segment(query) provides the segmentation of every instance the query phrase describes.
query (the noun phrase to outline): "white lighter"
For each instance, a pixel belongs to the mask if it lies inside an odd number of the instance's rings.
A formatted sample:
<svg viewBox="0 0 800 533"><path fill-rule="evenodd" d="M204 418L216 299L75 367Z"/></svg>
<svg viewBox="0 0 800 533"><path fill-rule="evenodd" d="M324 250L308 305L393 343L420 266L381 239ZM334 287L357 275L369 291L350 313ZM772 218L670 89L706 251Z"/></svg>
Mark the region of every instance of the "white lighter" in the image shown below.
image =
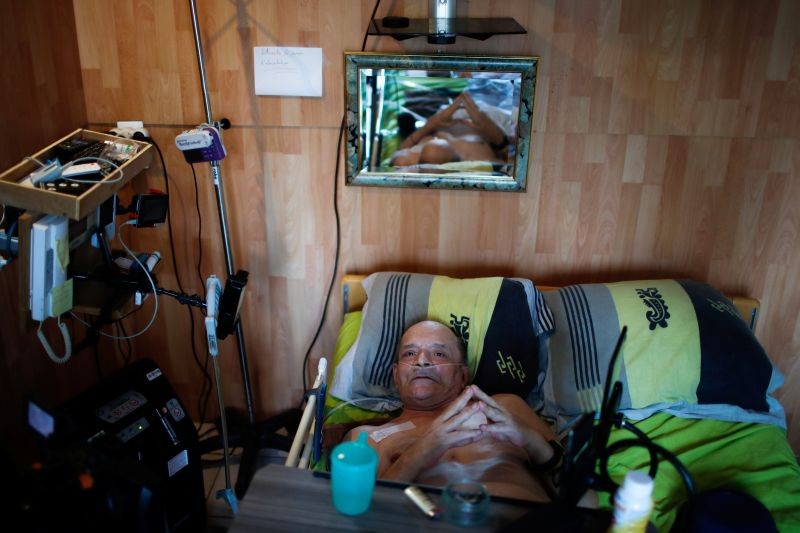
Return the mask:
<svg viewBox="0 0 800 533"><path fill-rule="evenodd" d="M403 490L407 496L415 503L422 512L430 518L435 518L439 517L441 513L441 509L435 505L431 499L420 489L414 486L410 486Z"/></svg>

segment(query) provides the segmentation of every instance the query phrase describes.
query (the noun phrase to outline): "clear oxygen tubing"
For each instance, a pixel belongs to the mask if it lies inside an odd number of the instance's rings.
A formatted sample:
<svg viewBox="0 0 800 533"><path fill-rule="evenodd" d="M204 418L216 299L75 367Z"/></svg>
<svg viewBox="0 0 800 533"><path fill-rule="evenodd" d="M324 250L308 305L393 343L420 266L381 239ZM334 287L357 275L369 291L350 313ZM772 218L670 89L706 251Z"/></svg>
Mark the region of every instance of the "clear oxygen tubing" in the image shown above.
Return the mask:
<svg viewBox="0 0 800 533"><path fill-rule="evenodd" d="M434 367L451 366L466 366L466 363L456 363L452 362L442 363L432 363L425 365L415 364L403 362L398 362L395 364L402 365L411 367L426 368Z"/></svg>

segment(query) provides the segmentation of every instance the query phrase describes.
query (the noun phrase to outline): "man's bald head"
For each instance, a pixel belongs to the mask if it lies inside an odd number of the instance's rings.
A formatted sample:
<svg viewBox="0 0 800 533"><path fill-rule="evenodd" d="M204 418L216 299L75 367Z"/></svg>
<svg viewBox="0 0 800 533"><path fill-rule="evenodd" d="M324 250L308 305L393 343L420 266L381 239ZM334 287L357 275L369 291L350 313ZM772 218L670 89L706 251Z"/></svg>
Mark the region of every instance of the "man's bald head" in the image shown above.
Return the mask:
<svg viewBox="0 0 800 533"><path fill-rule="evenodd" d="M443 344L450 344L455 348L458 355L458 362L467 364L467 356L465 344L452 330L443 323L433 320L423 320L412 325L405 331L398 346L396 357L398 361L405 341L415 338L420 333L425 333L435 335L441 339Z"/></svg>
<svg viewBox="0 0 800 533"><path fill-rule="evenodd" d="M469 382L469 375L463 342L445 325L435 321L426 320L415 324L408 328L401 339L396 363L393 367L393 376L398 395L406 409L425 411L433 410L445 405L457 397Z"/></svg>

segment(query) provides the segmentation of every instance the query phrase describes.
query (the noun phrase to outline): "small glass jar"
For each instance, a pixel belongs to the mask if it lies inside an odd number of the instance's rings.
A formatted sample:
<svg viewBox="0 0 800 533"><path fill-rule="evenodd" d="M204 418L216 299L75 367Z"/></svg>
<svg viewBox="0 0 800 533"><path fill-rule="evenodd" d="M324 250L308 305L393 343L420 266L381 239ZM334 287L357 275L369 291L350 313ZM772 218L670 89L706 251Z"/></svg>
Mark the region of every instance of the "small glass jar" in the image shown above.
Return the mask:
<svg viewBox="0 0 800 533"><path fill-rule="evenodd" d="M443 490L442 503L445 521L463 526L470 526L479 524L485 521L489 514L490 502L490 495L484 486L479 482L468 480L461 480L448 483Z"/></svg>

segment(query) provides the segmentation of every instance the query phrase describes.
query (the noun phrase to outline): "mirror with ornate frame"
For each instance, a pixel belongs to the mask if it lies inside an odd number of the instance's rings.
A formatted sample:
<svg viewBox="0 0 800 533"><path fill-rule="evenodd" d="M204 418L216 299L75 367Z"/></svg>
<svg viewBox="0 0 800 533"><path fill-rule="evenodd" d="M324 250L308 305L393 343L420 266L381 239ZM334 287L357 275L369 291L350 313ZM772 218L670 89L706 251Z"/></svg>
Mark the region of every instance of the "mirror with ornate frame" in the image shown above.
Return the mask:
<svg viewBox="0 0 800 533"><path fill-rule="evenodd" d="M417 55L345 52L345 76L347 147L346 184L351 185L525 191L526 184L538 58L513 56Z"/></svg>

